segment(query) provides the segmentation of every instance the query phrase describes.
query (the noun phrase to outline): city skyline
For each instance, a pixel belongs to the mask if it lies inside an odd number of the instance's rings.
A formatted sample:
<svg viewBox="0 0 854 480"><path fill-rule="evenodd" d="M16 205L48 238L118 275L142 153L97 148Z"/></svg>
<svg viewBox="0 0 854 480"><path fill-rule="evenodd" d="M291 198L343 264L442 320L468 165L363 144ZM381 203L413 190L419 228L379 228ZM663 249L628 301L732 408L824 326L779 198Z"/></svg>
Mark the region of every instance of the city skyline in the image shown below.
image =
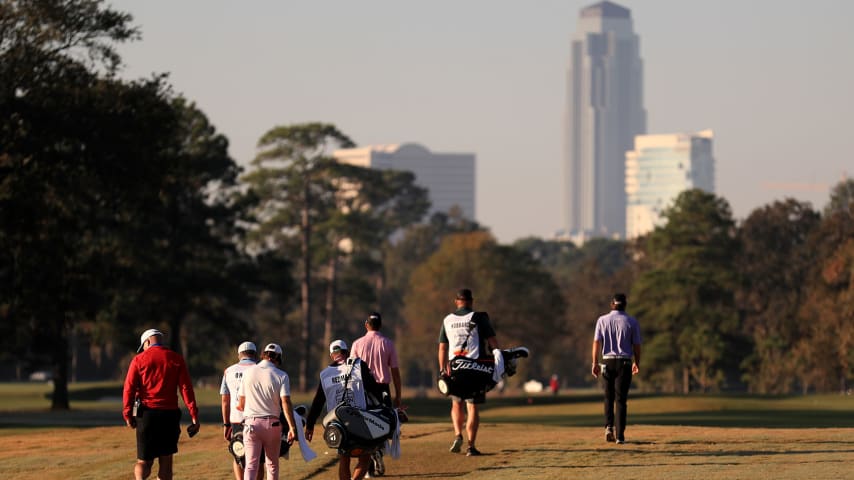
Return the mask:
<svg viewBox="0 0 854 480"><path fill-rule="evenodd" d="M567 109L564 128L565 144L565 183L564 188L566 217L562 237L582 242L589 237L625 237L626 225L625 152L631 149L636 135L646 133L646 114L643 103L643 64L639 49L639 38L633 27L630 10L613 2L604 1L586 7L580 11L576 29L571 42L566 94Z"/></svg>
<svg viewBox="0 0 854 480"><path fill-rule="evenodd" d="M580 9L596 2L542 0L535 3L491 1L408 3L381 0L364 5L353 2L263 2L124 0L107 3L132 14L143 40L118 47L126 63L123 78L147 77L156 72L169 72L173 89L193 101L231 142L230 153L243 166L250 164L258 137L275 125L317 121L333 123L360 145L418 143L434 151L471 152L477 156L477 219L505 243L529 235L550 238L562 225L562 118L570 44ZM644 64L644 98L648 133L682 132L714 129L717 194L729 201L738 220L756 208L788 196L813 203L818 210L828 201L829 189L854 169L851 113L854 109L854 33L846 20L854 17L854 1L737 1L625 0L617 3L630 9Z"/></svg>

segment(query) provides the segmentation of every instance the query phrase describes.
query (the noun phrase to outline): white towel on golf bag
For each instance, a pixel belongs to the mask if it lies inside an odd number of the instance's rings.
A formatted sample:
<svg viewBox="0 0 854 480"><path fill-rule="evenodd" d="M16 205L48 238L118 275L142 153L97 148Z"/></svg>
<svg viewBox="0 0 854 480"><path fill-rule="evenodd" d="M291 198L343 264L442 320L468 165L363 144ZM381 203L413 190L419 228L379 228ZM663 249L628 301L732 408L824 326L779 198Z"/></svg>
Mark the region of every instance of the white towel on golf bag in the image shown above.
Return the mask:
<svg viewBox="0 0 854 480"><path fill-rule="evenodd" d="M494 357L495 365L493 376L493 380L496 384L501 381L505 371L504 358L501 349L493 349L492 352Z"/></svg>
<svg viewBox="0 0 854 480"><path fill-rule="evenodd" d="M388 452L392 459L396 460L400 458L401 453L400 438L400 423L399 418L397 413L397 409L393 409L396 419L396 427L395 432L390 440L386 440L386 446L385 450Z"/></svg>
<svg viewBox="0 0 854 480"><path fill-rule="evenodd" d="M293 411L293 416L295 420L298 440L301 454L305 462L309 462L318 456L310 447L304 436L305 419L297 413L296 408Z"/></svg>

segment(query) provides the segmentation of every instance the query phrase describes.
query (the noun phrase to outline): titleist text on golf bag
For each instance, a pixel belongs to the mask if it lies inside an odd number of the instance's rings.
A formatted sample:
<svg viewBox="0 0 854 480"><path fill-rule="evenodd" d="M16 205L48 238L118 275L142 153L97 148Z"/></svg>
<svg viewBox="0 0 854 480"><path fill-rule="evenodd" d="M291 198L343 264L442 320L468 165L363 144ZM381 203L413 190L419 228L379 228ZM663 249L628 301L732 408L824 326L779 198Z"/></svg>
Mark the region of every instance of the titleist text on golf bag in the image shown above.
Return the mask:
<svg viewBox="0 0 854 480"><path fill-rule="evenodd" d="M530 351L525 347L515 347L508 349L500 350L500 360L496 363L496 358L474 359L461 356L454 357L450 362L450 374L442 373L437 383L439 391L446 396L452 395L462 398L472 398L478 395L483 394L493 389L500 378L512 376L516 373L516 362L518 358L527 358Z"/></svg>

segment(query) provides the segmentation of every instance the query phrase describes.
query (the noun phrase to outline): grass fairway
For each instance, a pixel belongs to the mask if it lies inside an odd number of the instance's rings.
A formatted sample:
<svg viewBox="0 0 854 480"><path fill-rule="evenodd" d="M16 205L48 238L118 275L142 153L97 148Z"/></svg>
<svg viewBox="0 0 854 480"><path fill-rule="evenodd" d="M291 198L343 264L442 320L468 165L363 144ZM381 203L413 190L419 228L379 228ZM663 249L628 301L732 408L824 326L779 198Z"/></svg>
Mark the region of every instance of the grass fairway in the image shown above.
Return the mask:
<svg viewBox="0 0 854 480"><path fill-rule="evenodd" d="M387 479L429 478L496 479L580 479L623 478L654 479L753 479L854 478L854 398L843 396L818 396L767 398L728 396L669 397L643 396L631 397L626 445L605 444L601 424L601 405L598 394L579 394L557 397L511 397L491 396L483 412L478 446L485 456L471 458L447 452L452 437L446 399L423 399L411 402L410 414L413 421L403 427L403 456L398 460L387 459ZM0 470L7 479L130 479L135 455L134 432L121 425L115 384L75 385L72 412L56 413L45 411L44 393L33 385L0 385ZM216 392L199 391L203 407L203 429L193 440L182 435L175 463L176 478L230 479L230 460L219 424ZM295 479L337 479L335 454L326 448L318 431L312 444L319 457L306 464L295 449L288 461L283 461L280 478Z"/></svg>

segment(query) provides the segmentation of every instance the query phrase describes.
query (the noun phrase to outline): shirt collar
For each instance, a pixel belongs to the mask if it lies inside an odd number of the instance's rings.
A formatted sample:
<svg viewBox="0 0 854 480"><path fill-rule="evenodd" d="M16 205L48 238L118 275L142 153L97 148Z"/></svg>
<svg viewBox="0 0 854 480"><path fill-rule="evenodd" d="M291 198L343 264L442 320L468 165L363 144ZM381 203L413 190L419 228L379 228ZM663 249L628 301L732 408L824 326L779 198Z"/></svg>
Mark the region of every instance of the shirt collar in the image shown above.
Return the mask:
<svg viewBox="0 0 854 480"><path fill-rule="evenodd" d="M462 307L454 312L455 316L456 315L462 316L472 312L473 310L467 307Z"/></svg>

